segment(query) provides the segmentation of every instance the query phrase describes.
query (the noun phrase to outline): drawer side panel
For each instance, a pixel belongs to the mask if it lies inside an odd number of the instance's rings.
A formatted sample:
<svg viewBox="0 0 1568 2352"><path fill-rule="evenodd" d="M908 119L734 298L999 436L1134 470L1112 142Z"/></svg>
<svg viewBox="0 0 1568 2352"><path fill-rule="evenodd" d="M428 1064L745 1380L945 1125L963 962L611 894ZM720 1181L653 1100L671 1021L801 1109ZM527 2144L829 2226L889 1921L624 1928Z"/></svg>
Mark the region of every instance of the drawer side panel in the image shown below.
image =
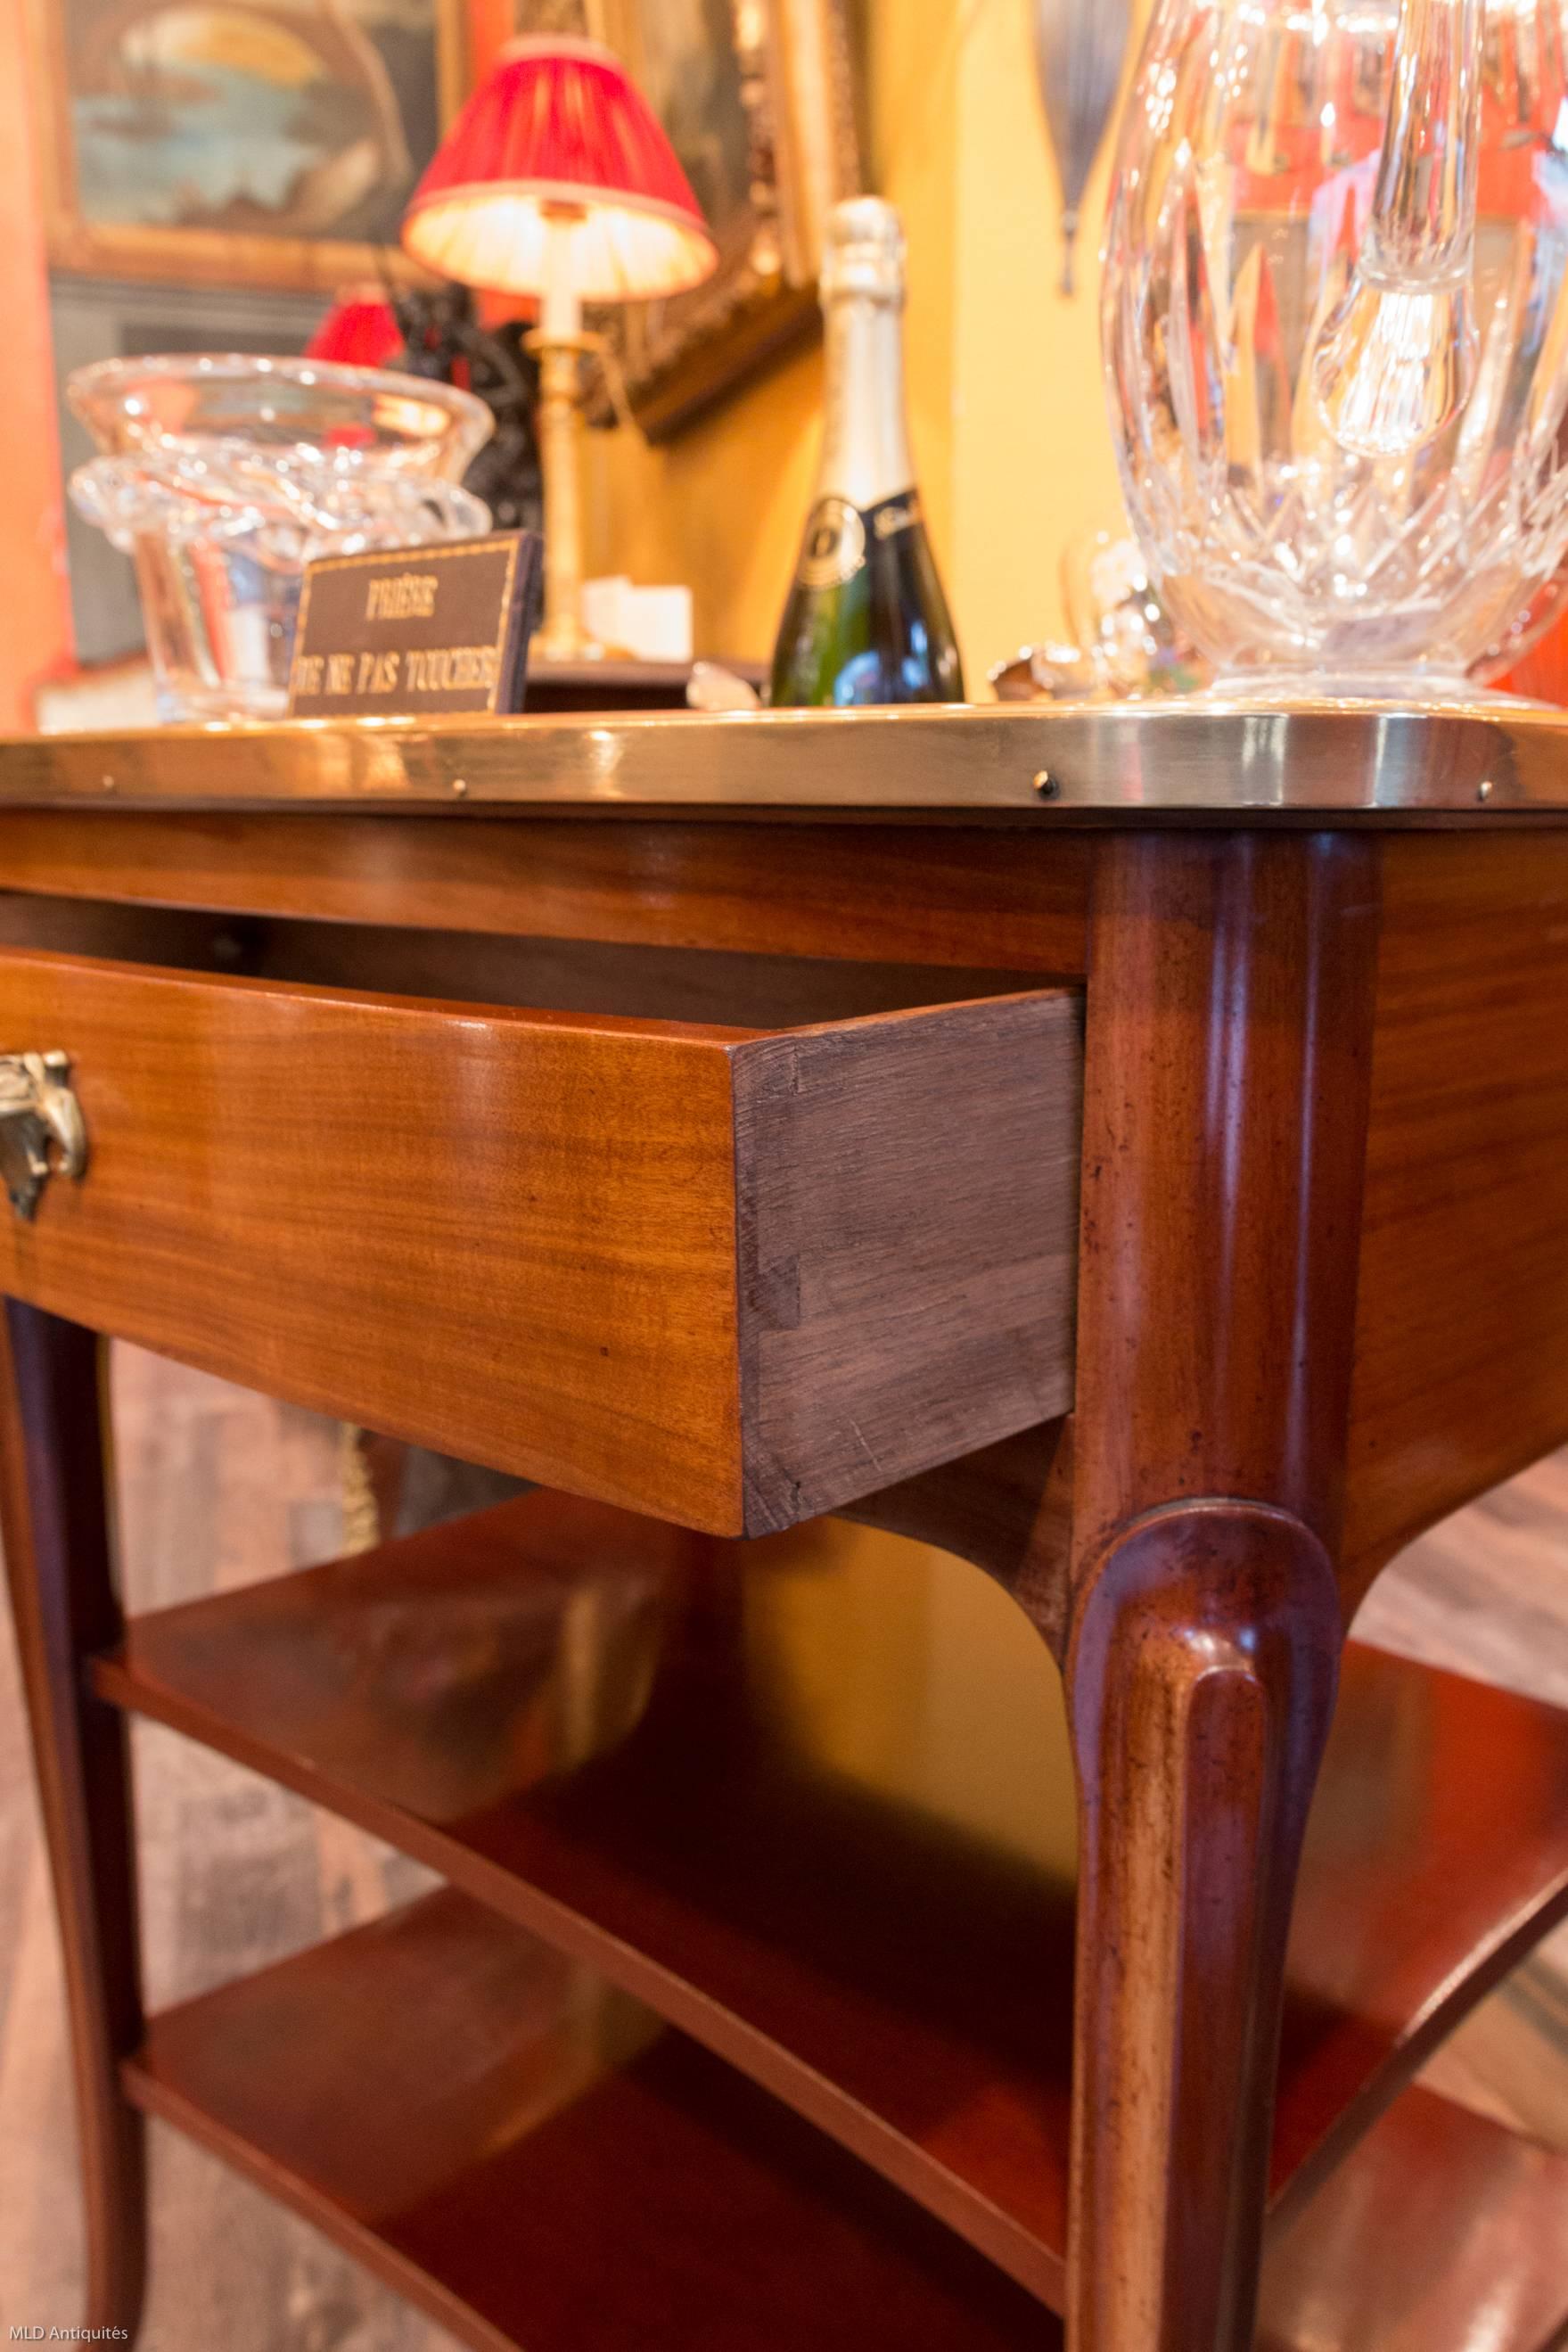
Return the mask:
<svg viewBox="0 0 1568 2352"><path fill-rule="evenodd" d="M823 1512L1061 1413L1071 1405L1082 1099L1082 1004L1075 992L1058 990L870 1020L743 1045L735 1049L747 1533L758 1533Z"/></svg>

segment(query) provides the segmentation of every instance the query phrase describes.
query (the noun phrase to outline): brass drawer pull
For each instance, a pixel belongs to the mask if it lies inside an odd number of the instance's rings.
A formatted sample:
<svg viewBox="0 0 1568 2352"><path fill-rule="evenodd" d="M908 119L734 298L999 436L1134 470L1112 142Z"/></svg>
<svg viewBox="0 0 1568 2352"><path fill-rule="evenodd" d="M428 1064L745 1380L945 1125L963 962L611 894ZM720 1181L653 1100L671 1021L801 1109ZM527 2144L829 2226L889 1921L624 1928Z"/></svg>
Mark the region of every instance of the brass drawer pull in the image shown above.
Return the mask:
<svg viewBox="0 0 1568 2352"><path fill-rule="evenodd" d="M51 1137L58 1146L60 1171L78 1181L85 1171L88 1155L86 1131L80 1108L68 1082L69 1057L62 1051L0 1055L0 1173L17 1217L29 1221L51 1171L48 1148Z"/></svg>

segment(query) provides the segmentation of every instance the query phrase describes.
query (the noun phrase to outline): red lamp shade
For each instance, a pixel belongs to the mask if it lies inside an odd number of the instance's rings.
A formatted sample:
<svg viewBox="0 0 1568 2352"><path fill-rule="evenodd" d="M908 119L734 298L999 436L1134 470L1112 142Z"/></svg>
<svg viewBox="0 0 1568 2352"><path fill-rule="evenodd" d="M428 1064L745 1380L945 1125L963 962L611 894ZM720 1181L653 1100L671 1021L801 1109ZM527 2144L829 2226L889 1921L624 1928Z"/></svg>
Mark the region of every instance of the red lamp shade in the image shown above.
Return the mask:
<svg viewBox="0 0 1568 2352"><path fill-rule="evenodd" d="M382 367L403 349L403 337L390 303L378 292L348 291L340 296L308 341L304 356L327 362L374 368Z"/></svg>
<svg viewBox="0 0 1568 2352"><path fill-rule="evenodd" d="M663 129L614 53L594 42L543 37L511 42L466 105L419 184L403 222L403 244L418 261L460 282L517 293L543 291L559 265L559 238L570 235L570 277L581 300L607 302L668 295L694 286L713 272L717 255L696 200Z"/></svg>

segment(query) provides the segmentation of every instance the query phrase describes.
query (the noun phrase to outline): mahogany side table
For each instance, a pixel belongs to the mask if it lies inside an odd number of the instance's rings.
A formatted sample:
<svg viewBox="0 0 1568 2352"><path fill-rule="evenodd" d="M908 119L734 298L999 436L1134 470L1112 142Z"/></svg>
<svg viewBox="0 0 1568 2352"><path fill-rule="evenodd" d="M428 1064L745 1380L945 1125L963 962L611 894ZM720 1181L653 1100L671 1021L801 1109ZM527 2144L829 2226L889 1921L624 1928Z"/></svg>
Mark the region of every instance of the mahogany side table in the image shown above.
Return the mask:
<svg viewBox="0 0 1568 2352"><path fill-rule="evenodd" d="M91 2249L90 2324L135 2326L143 2254L141 2116L164 2115L267 2183L488 2352L1039 2347L1062 2319L1073 2352L1543 2352L1568 2318L1568 2165L1406 2085L1437 2039L1568 1906L1568 1727L1549 1710L1345 1648L1354 1606L1402 1544L1568 1436L1568 722L1542 714L1171 709L585 718L185 731L0 745L0 1290L6 1298L0 1509L64 1941ZM741 1685L725 1591L770 1540L831 1513L921 1538L1000 1580L1061 1664L1077 1772L1081 1855L1073 1906L839 1813L787 1771ZM549 1489L349 1562L126 1623L113 1575L96 1381L106 1334ZM405 1846L450 1882L411 1911L152 2020L139 1994L125 1712L158 1717ZM611 1558L685 1591L656 1681L580 1769L527 1759L519 1626L602 1624ZM423 1679L388 1650L388 1613L431 1630Z"/></svg>

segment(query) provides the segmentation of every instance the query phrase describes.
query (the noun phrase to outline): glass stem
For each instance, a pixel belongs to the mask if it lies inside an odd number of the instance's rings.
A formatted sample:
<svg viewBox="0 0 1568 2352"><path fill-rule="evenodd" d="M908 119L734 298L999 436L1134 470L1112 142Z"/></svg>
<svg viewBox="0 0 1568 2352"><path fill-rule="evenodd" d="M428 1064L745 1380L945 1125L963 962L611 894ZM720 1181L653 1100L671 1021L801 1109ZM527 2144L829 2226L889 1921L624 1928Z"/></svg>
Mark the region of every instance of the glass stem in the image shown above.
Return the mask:
<svg viewBox="0 0 1568 2352"><path fill-rule="evenodd" d="M1477 352L1470 293L1477 210L1483 0L1403 0L1395 49L1384 143L1372 207L1345 291L1326 321L1311 365L1313 392L1322 417L1343 451L1375 459L1404 458L1432 439L1464 408L1474 383Z"/></svg>
<svg viewBox="0 0 1568 2352"><path fill-rule="evenodd" d="M1450 288L1470 277L1477 212L1483 16L1482 0L1403 0L1397 29L1383 146L1372 210L1357 264L1364 280L1411 291Z"/></svg>

